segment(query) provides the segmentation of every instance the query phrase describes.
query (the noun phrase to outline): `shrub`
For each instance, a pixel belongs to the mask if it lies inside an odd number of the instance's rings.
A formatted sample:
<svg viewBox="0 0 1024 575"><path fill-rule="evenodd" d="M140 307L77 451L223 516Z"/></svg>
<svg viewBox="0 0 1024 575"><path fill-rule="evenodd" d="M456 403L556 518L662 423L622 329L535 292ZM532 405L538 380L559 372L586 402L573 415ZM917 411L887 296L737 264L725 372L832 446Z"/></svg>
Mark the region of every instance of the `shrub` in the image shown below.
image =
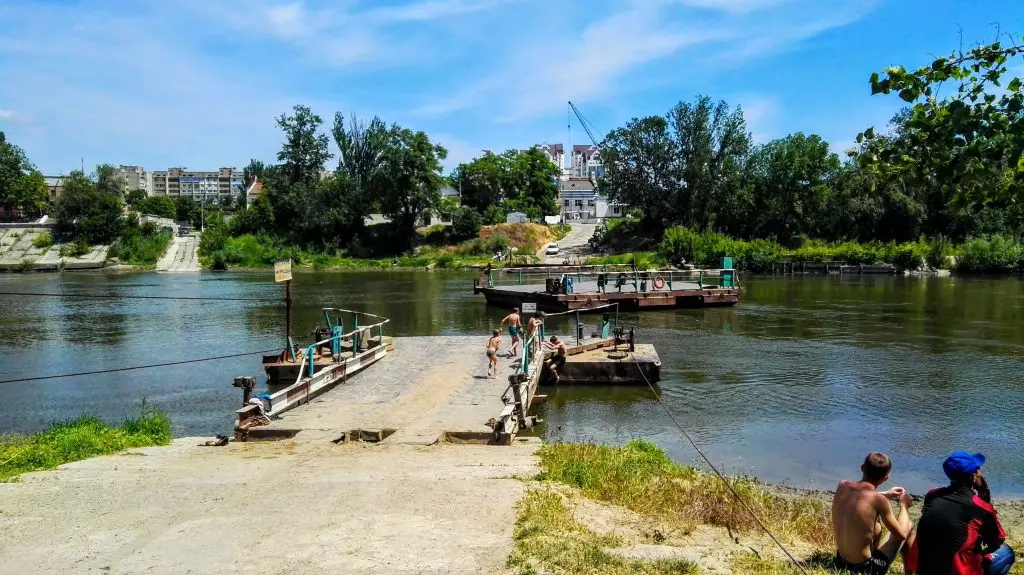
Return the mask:
<svg viewBox="0 0 1024 575"><path fill-rule="evenodd" d="M468 207L461 207L454 212L451 230L452 240L459 241L473 238L477 236L482 225L482 218L476 210Z"/></svg>
<svg viewBox="0 0 1024 575"><path fill-rule="evenodd" d="M1019 270L1022 256L1022 246L1012 238L1001 235L974 237L966 241L961 247L961 254L956 265L956 270L963 272L986 273L1007 273Z"/></svg>
<svg viewBox="0 0 1024 575"><path fill-rule="evenodd" d="M28 259L23 259L18 266L18 271L23 273L32 271L35 267L35 261Z"/></svg>
<svg viewBox="0 0 1024 575"><path fill-rule="evenodd" d="M108 253L108 257L116 257L123 263L146 266L154 265L166 250L172 235L170 231L166 230L161 231L151 221L140 226L126 225L120 236L112 244Z"/></svg>
<svg viewBox="0 0 1024 575"><path fill-rule="evenodd" d="M929 266L935 269L945 269L949 267L950 263L950 259L953 253L953 249L952 244L949 239L943 236L938 236L931 241L928 245L925 257Z"/></svg>
<svg viewBox="0 0 1024 575"><path fill-rule="evenodd" d="M36 248L40 249L44 249L48 248L52 246L54 242L51 234L47 232L35 237L32 241L32 245Z"/></svg>
<svg viewBox="0 0 1024 575"><path fill-rule="evenodd" d="M456 267L457 261L455 255L451 252L444 252L441 256L437 258L435 263L436 267L441 268L451 268Z"/></svg>
<svg viewBox="0 0 1024 575"><path fill-rule="evenodd" d="M422 239L423 243L430 245L439 246L444 245L448 243L448 226L440 225L434 225L421 230Z"/></svg>

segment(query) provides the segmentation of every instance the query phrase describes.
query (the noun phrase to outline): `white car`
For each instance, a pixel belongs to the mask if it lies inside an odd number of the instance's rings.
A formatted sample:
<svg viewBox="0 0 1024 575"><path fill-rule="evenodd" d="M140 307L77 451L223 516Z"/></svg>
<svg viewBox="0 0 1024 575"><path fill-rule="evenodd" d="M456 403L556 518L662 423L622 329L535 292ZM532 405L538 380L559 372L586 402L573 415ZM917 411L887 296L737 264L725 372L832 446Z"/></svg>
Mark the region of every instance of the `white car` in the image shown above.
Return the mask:
<svg viewBox="0 0 1024 575"><path fill-rule="evenodd" d="M560 252L557 243L549 243L546 249L546 255L556 255Z"/></svg>

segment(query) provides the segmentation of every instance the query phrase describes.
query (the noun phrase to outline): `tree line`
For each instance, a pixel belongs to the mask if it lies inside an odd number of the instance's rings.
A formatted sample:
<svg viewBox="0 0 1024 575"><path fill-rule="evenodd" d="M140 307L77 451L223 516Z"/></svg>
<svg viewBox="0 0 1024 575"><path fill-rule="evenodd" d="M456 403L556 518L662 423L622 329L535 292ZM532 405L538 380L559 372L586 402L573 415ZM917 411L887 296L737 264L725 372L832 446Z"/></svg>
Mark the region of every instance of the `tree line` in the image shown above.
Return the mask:
<svg viewBox="0 0 1024 575"><path fill-rule="evenodd" d="M805 237L834 241L913 241L922 236L959 240L998 233L1018 238L1024 235L1024 214L1018 201L1024 188L1024 95L1019 77L1004 81L1009 65L1023 54L1020 47L995 43L934 60L933 64L911 71L897 66L871 77L873 94L898 94L907 104L883 131L865 130L843 160L819 135L796 133L761 144L753 143L740 108L703 96L675 105L665 115L636 118L609 133L601 146L606 173L597 185L612 200L627 204L641 220L641 228L654 237L671 226L712 231L743 239L769 238L785 245L799 244ZM946 98L938 98L943 82L957 86Z"/></svg>

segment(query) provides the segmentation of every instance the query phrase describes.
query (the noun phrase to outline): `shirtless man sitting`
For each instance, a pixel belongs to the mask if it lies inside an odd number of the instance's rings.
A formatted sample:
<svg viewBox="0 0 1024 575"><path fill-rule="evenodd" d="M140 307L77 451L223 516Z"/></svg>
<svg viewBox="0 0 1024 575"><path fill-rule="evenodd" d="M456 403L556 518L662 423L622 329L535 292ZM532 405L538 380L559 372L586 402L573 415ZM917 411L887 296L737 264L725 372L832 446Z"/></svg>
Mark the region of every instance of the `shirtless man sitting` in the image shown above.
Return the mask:
<svg viewBox="0 0 1024 575"><path fill-rule="evenodd" d="M913 531L909 511L914 499L902 488L898 487L882 492L877 491L878 487L888 480L892 465L890 460L885 454L874 452L868 455L861 467L862 477L860 481L841 481L837 487L832 506L832 519L837 550L836 565L852 574L885 574L906 540L913 541ZM890 500L898 500L900 509L899 515L893 513ZM888 537L882 538L880 525L884 525L889 533Z"/></svg>

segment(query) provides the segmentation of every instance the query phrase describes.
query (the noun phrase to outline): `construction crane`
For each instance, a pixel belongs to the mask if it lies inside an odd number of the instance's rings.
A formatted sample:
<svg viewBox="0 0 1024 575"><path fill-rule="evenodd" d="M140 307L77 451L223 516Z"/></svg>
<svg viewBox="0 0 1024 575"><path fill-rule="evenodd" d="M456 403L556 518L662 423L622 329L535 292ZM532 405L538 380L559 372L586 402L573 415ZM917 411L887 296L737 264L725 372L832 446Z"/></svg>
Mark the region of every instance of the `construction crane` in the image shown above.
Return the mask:
<svg viewBox="0 0 1024 575"><path fill-rule="evenodd" d="M594 147L600 147L593 133L592 127L595 131L597 129L585 118L572 101L568 101L569 111L575 115L584 129L591 141ZM571 132L571 118L570 116L569 128Z"/></svg>

